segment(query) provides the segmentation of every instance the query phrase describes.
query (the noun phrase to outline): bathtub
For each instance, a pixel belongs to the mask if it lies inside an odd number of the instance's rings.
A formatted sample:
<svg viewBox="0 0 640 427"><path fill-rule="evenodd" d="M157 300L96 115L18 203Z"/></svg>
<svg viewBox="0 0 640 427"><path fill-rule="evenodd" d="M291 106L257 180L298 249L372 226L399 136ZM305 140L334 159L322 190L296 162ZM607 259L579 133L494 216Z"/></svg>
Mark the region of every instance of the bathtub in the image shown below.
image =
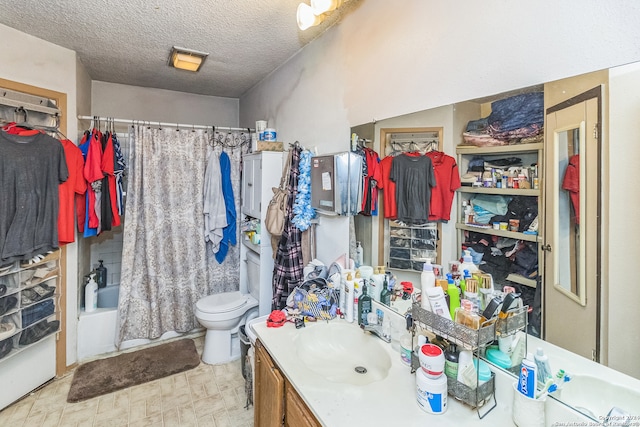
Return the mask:
<svg viewBox="0 0 640 427"><path fill-rule="evenodd" d="M88 313L83 310L80 312L78 324L78 339L77 349L79 361L99 355L116 351L115 343L118 312L119 285L115 284L98 289L98 307L95 311Z"/></svg>
<svg viewBox="0 0 640 427"><path fill-rule="evenodd" d="M79 316L78 329L77 354L79 362L96 356L114 352L118 350L115 344L117 330L118 312L119 284L98 288L98 307L95 311L88 313L82 310ZM156 342L181 336L185 334L170 331L165 333L159 338L154 340L144 339L134 339L122 342L120 346L120 351L149 344ZM193 329L189 334L197 333L202 334L202 328Z"/></svg>

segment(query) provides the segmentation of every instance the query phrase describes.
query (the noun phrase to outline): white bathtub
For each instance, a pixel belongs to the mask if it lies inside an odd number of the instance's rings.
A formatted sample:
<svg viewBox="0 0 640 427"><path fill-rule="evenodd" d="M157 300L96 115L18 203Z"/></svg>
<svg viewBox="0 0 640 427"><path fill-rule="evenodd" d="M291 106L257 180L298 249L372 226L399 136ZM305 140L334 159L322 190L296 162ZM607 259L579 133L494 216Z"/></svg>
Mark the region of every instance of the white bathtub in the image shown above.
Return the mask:
<svg viewBox="0 0 640 427"><path fill-rule="evenodd" d="M119 285L111 285L98 289L98 307L94 312L86 313L83 309L80 313L78 325L78 342L77 349L79 362L92 357L117 351L115 343L117 330ZM184 335L170 330L156 340L138 339L129 340L120 344L120 351ZM201 327L189 333L201 331Z"/></svg>
<svg viewBox="0 0 640 427"><path fill-rule="evenodd" d="M95 311L88 313L83 310L80 313L78 325L78 342L77 349L79 361L98 355L116 351L115 342L118 310L117 312L119 289L119 285L110 285L106 287L98 289L98 307Z"/></svg>

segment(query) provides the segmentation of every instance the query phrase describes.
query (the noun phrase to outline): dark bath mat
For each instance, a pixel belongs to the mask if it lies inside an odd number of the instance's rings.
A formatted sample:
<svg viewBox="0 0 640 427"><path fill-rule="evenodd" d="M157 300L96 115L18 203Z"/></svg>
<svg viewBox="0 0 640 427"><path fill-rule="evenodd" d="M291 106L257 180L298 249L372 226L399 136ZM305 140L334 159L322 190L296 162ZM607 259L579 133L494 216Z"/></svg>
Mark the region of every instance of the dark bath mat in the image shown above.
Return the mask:
<svg viewBox="0 0 640 427"><path fill-rule="evenodd" d="M66 402L73 403L85 400L136 385L141 384L197 367L201 363L193 339L184 339L148 348L123 354L113 357L92 361L77 367Z"/></svg>

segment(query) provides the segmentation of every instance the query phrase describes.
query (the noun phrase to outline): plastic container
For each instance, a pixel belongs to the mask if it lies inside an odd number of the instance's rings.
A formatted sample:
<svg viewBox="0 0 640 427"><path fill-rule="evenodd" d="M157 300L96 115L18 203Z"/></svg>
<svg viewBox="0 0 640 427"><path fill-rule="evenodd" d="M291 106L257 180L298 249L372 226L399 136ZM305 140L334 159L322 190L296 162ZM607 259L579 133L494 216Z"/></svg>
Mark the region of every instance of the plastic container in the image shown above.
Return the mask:
<svg viewBox="0 0 640 427"><path fill-rule="evenodd" d="M92 312L96 310L97 306L97 293L98 285L95 279L95 273L91 273L89 281L85 287L85 312Z"/></svg>
<svg viewBox="0 0 640 427"><path fill-rule="evenodd" d="M373 274L370 279L370 289L369 293L373 300L380 301L382 291L384 284L384 270L380 271L380 267L376 267Z"/></svg>
<svg viewBox="0 0 640 427"><path fill-rule="evenodd" d="M400 355L402 363L408 366L411 366L412 355L412 339L410 334L406 333L400 339Z"/></svg>
<svg viewBox="0 0 640 427"><path fill-rule="evenodd" d="M345 320L351 324L354 320L354 307L355 291L354 282L350 273L346 276L345 289Z"/></svg>
<svg viewBox="0 0 640 427"><path fill-rule="evenodd" d="M448 275L448 284L447 293L449 297L449 307L451 319L454 319L456 310L460 307L460 292L459 288L455 284L453 278Z"/></svg>
<svg viewBox="0 0 640 427"><path fill-rule="evenodd" d="M423 270L421 274L421 291L422 289L421 307L431 312L431 307L429 301L427 293L427 289L435 287L436 279L435 275L433 271L433 267L428 259L423 266Z"/></svg>
<svg viewBox="0 0 640 427"><path fill-rule="evenodd" d="M103 288L107 286L107 269L103 264L103 260L98 260L99 262L99 266L95 269L96 273L96 282L98 286L98 288Z"/></svg>
<svg viewBox="0 0 640 427"><path fill-rule="evenodd" d="M355 260L356 268L359 268L363 263L363 249L361 245L361 242L358 241L356 244L355 256Z"/></svg>
<svg viewBox="0 0 640 427"><path fill-rule="evenodd" d="M275 129L271 128L266 128L264 131L264 141L271 141L269 142L277 141L277 134Z"/></svg>
<svg viewBox="0 0 640 427"><path fill-rule="evenodd" d="M418 354L421 370L430 378L439 378L444 373L445 365L445 359L443 351L440 347L434 344L425 344L421 346Z"/></svg>
<svg viewBox="0 0 640 427"><path fill-rule="evenodd" d="M429 378L422 369L416 370L416 394L417 402L421 409L431 414L442 414L446 412L448 406L447 403L447 378L445 375L441 375L437 378Z"/></svg>
<svg viewBox="0 0 640 427"><path fill-rule="evenodd" d="M469 250L464 250L463 258L463 262L460 265L460 270L464 272L466 270L471 274L472 274L479 271L478 267L473 263L473 259Z"/></svg>
<svg viewBox="0 0 640 427"><path fill-rule="evenodd" d="M456 380L457 380L459 353L455 344L450 344L449 348L444 352L445 362L445 375Z"/></svg>
<svg viewBox="0 0 640 427"><path fill-rule="evenodd" d="M368 294L368 290L366 284L362 284L362 295L358 297L358 324L363 325L368 325L367 319L367 315L372 312L372 303L371 298Z"/></svg>

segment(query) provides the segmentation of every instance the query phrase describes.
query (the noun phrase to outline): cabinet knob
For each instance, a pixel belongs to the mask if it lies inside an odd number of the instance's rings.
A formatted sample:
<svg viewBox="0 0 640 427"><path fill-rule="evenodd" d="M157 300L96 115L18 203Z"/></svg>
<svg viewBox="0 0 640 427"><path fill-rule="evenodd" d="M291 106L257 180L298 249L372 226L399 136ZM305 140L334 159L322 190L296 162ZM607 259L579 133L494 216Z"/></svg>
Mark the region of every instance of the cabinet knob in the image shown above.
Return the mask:
<svg viewBox="0 0 640 427"><path fill-rule="evenodd" d="M249 182L248 184L247 182L247 186L249 187L252 187L253 184Z"/></svg>
<svg viewBox="0 0 640 427"><path fill-rule="evenodd" d="M552 250L552 249L551 245L547 244L548 245L542 245L541 248L544 252L545 251L551 252Z"/></svg>

